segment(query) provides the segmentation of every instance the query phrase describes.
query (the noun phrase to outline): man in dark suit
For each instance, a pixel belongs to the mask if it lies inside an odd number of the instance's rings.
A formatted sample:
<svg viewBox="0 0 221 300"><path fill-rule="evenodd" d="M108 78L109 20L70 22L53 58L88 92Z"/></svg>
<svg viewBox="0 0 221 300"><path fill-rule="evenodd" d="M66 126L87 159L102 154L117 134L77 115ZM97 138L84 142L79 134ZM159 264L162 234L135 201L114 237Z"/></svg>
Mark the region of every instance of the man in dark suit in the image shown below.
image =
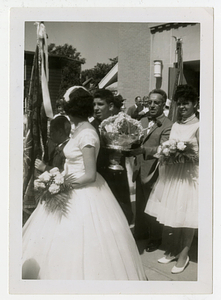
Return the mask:
<svg viewBox="0 0 221 300"><path fill-rule="evenodd" d="M116 171L109 169L110 161L110 155L115 154L109 149L107 149L101 145L97 160L97 171L103 176L110 188L116 199L120 205L127 219L129 224L131 224L133 217L132 208L130 198L129 184L128 182L127 171L125 165L125 157L119 157L121 166L125 169L121 171L117 170ZM100 123L105 119L111 116L119 113L123 104L124 99L120 95L114 96L109 90L103 89L99 89L94 94L94 119L91 123L95 128L100 137L99 127Z"/></svg>
<svg viewBox="0 0 221 300"><path fill-rule="evenodd" d="M127 111L127 114L131 116L132 118L136 119L137 116L140 111L142 111L143 107L141 103L141 97L139 96L138 95L135 99L135 104L129 107Z"/></svg>
<svg viewBox="0 0 221 300"><path fill-rule="evenodd" d="M148 104L149 96L144 96L143 99L143 106L141 111L140 108L141 107L136 107L138 108L134 111L133 116L134 119L141 120L143 118L148 116L149 115L149 111Z"/></svg>
<svg viewBox="0 0 221 300"><path fill-rule="evenodd" d="M136 239L150 238L146 250L150 252L158 248L161 242L162 234L162 225L157 222L156 219L145 214L144 210L153 185L158 177L157 162L159 161L154 156L157 152L158 146L169 139L170 130L171 130L172 123L163 113L164 108L167 97L166 93L162 90L158 89L154 89L149 93L148 107L149 109L148 116L142 118L141 123L144 129L144 137L141 148L132 151L130 155L136 156L135 160L133 176L133 180L136 181L136 210L134 234ZM153 173L153 176L149 175Z"/></svg>

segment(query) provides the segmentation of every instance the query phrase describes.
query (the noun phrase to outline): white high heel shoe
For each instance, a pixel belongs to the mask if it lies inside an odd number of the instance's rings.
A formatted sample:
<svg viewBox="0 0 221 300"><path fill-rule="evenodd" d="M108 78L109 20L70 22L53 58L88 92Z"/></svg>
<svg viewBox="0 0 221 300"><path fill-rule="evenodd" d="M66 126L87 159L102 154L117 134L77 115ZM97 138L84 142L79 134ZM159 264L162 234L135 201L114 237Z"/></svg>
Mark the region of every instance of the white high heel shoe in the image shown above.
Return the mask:
<svg viewBox="0 0 221 300"><path fill-rule="evenodd" d="M176 274L183 272L184 270L187 266L189 262L189 257L188 255L185 263L183 267L178 267L174 266L171 271L171 273Z"/></svg>
<svg viewBox="0 0 221 300"><path fill-rule="evenodd" d="M158 262L162 264L166 264L171 262L177 259L177 257L173 256L175 257L166 258L165 256L163 257L159 259L158 258Z"/></svg>

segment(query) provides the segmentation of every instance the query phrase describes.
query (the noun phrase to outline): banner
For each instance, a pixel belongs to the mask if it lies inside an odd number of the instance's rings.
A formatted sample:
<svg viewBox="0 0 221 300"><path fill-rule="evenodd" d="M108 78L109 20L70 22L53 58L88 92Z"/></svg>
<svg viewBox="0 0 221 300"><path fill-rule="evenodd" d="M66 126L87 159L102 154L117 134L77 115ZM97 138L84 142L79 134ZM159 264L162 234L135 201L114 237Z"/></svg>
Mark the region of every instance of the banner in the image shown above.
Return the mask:
<svg viewBox="0 0 221 300"><path fill-rule="evenodd" d="M27 113L26 135L23 141L23 224L27 220L33 210L36 206L34 191L34 180L38 173L34 166L36 158L43 160L47 160L47 118L53 118L53 115L50 98L48 87L48 59L46 48L47 48L45 27L42 23L37 23L37 44L33 62L28 94L26 111Z"/></svg>

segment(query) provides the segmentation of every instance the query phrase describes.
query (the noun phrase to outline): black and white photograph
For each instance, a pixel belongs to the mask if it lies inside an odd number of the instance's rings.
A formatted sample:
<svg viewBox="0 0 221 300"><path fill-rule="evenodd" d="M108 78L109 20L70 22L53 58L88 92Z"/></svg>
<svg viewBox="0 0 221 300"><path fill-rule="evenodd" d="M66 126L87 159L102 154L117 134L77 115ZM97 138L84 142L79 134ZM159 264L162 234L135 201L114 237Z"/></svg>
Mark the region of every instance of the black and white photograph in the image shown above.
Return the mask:
<svg viewBox="0 0 221 300"><path fill-rule="evenodd" d="M10 240L9 282L11 294L89 294L120 294L184 294L211 293L212 289L212 133L213 41L211 36L213 28L213 10L201 8L147 8L143 9L117 8L83 8L25 9L13 8L10 14L10 167Z"/></svg>

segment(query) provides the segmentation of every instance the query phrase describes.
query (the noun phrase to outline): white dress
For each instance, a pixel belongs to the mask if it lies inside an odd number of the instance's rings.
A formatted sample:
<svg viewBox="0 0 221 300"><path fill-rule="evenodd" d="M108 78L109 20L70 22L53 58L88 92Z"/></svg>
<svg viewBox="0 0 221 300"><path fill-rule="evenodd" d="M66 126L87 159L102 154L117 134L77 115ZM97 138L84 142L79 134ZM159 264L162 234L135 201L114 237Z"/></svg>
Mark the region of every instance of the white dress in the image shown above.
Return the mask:
<svg viewBox="0 0 221 300"><path fill-rule="evenodd" d="M23 262L26 271L33 266L37 269L38 279L107 280L146 280L145 274L137 247L128 225L127 221L119 205L104 179L97 173L96 182L89 184L82 188L73 190L68 216L60 218L57 214L48 213L45 209L44 204L39 204L23 228ZM99 149L99 139L94 129L84 129L74 138L70 139L64 150L66 161L65 169L68 174L73 174L77 179L84 174L84 166L82 152L83 147L90 145L95 147L97 156Z"/></svg>
<svg viewBox="0 0 221 300"><path fill-rule="evenodd" d="M198 164L194 163L178 163L176 164L170 164L164 165L159 168L159 176L157 181L152 190L145 209L145 213L156 217L159 222L167 226L177 228L181 227L198 228ZM174 139L180 141L187 141L193 144L195 152L198 153L198 144L196 134L199 128L199 123L196 117L190 121L184 124L174 123L171 130L170 139Z"/></svg>

